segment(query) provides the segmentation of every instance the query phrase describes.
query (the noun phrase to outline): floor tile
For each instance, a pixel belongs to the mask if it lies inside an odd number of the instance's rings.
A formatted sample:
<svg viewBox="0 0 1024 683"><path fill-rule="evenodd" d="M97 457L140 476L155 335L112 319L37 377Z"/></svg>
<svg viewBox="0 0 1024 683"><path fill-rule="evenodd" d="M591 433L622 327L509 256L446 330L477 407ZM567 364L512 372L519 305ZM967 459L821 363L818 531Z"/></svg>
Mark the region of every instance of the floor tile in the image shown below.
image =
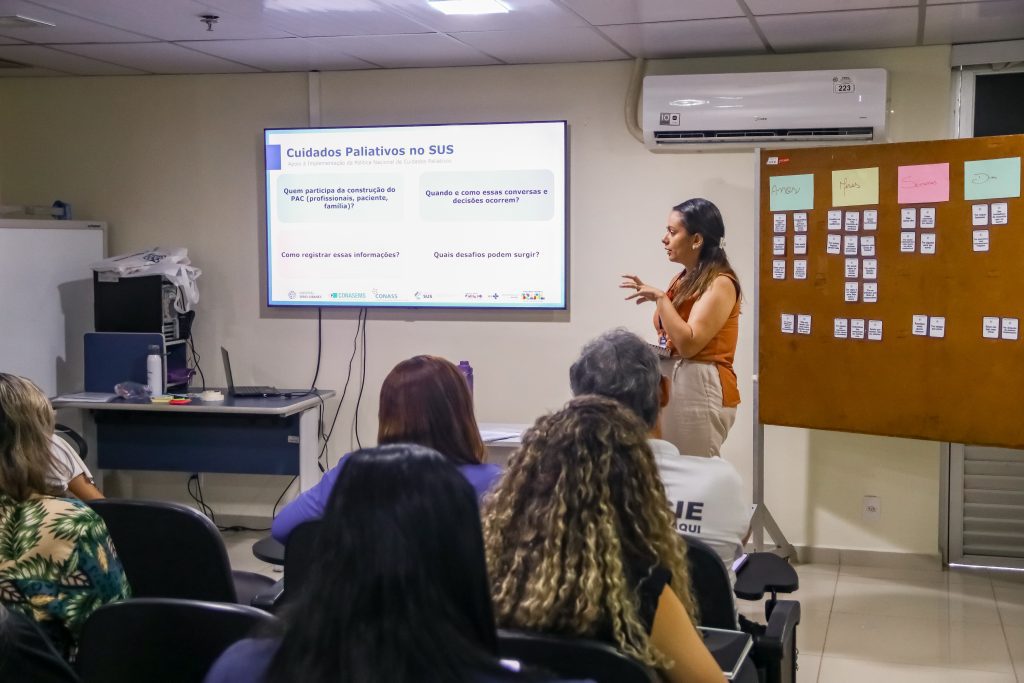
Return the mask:
<svg viewBox="0 0 1024 683"><path fill-rule="evenodd" d="M862 683L866 681L910 683L1016 683L1013 673L1002 673L880 662L826 656L821 658L818 683Z"/></svg>
<svg viewBox="0 0 1024 683"><path fill-rule="evenodd" d="M899 581L840 574L833 604L833 613L838 612L981 622L999 624L1000 618L992 588L989 582L948 584L943 582L923 581Z"/></svg>
<svg viewBox="0 0 1024 683"><path fill-rule="evenodd" d="M967 584L991 584L991 579L988 570L980 569L969 569L957 568L946 570L938 568L934 570L912 569L843 565L839 570L840 577L856 577L869 579L888 580L899 582L908 581L919 583L938 583L946 585Z"/></svg>
<svg viewBox="0 0 1024 683"><path fill-rule="evenodd" d="M801 647L798 657L797 683L815 683L818 679L819 671L821 660L821 656L816 654L806 654Z"/></svg>
<svg viewBox="0 0 1024 683"><path fill-rule="evenodd" d="M221 532L228 553L229 561L233 570L257 572L277 579L281 578L280 568L257 559L252 553L252 544L265 537L268 532L234 531Z"/></svg>
<svg viewBox="0 0 1024 683"><path fill-rule="evenodd" d="M1024 680L1024 626L1005 626L1004 631L1009 648L1013 664L1018 677Z"/></svg>
<svg viewBox="0 0 1024 683"><path fill-rule="evenodd" d="M998 609L1004 625L1009 626L1024 626L1024 586L1012 587L997 585L994 589Z"/></svg>

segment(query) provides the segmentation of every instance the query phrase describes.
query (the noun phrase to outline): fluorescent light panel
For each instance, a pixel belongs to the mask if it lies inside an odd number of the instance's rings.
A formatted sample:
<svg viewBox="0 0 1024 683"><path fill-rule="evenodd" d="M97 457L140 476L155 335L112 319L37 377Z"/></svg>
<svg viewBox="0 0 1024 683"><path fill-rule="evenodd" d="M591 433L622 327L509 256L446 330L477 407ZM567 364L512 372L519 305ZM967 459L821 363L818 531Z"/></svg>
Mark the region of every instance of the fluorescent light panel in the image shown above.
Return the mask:
<svg viewBox="0 0 1024 683"><path fill-rule="evenodd" d="M55 27L55 24L50 22L20 15L5 15L0 17L0 28L20 28Z"/></svg>
<svg viewBox="0 0 1024 683"><path fill-rule="evenodd" d="M507 13L511 10L507 5L499 0L428 0L428 4L433 8L447 15L474 15Z"/></svg>

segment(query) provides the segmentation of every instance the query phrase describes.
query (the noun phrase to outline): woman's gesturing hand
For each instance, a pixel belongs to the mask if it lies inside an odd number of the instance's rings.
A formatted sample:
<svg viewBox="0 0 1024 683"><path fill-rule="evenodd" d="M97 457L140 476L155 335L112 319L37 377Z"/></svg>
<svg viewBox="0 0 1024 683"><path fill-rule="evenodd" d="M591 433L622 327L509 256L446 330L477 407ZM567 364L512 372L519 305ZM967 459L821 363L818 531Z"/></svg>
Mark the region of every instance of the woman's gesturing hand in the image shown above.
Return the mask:
<svg viewBox="0 0 1024 683"><path fill-rule="evenodd" d="M635 299L637 304L649 301L656 301L665 295L664 291L645 284L638 276L629 274L623 274L624 281L620 284L620 288L630 290L634 293L626 297L626 300L630 300Z"/></svg>

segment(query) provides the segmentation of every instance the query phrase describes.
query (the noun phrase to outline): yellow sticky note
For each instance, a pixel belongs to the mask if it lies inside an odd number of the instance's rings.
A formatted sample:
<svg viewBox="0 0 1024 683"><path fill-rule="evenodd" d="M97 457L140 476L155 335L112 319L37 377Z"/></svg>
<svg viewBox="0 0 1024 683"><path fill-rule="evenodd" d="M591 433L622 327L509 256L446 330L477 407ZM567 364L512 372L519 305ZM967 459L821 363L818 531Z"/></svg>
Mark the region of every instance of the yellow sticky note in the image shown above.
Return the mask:
<svg viewBox="0 0 1024 683"><path fill-rule="evenodd" d="M837 207L859 205L875 205L879 203L878 194L879 190L878 167L840 170L832 170L832 206Z"/></svg>

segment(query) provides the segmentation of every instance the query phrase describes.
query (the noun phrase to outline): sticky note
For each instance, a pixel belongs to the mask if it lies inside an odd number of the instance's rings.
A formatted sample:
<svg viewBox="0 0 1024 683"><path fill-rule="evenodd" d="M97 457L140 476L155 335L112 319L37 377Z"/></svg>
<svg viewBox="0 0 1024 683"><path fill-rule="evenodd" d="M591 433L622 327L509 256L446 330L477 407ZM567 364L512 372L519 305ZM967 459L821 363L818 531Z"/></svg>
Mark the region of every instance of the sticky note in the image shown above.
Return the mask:
<svg viewBox="0 0 1024 683"><path fill-rule="evenodd" d="M850 337L854 339L864 339L865 335L865 319L850 319Z"/></svg>
<svg viewBox="0 0 1024 683"><path fill-rule="evenodd" d="M834 334L835 338L842 338L844 339L848 337L848 320L844 318L834 318Z"/></svg>
<svg viewBox="0 0 1024 683"><path fill-rule="evenodd" d="M807 276L807 260L798 259L793 262L793 277L797 280L804 280Z"/></svg>
<svg viewBox="0 0 1024 683"><path fill-rule="evenodd" d="M1018 340L1018 330L1019 320L1016 318L1007 318L1003 317L1001 323L1001 338L1005 340Z"/></svg>
<svg viewBox="0 0 1024 683"><path fill-rule="evenodd" d="M863 289L863 301L866 303L876 303L878 296L878 286L877 282L865 282Z"/></svg>
<svg viewBox="0 0 1024 683"><path fill-rule="evenodd" d="M906 230L911 230L917 228L916 209L912 208L901 209L901 229Z"/></svg>
<svg viewBox="0 0 1024 683"><path fill-rule="evenodd" d="M985 252L989 251L989 232L986 228L981 230L974 230L972 243L974 252Z"/></svg>
<svg viewBox="0 0 1024 683"><path fill-rule="evenodd" d="M863 278L867 280L873 280L877 278L877 259L864 259L862 266Z"/></svg>
<svg viewBox="0 0 1024 683"><path fill-rule="evenodd" d="M858 253L858 248L859 242L857 236L844 236L843 241L843 253L848 256L856 256Z"/></svg>
<svg viewBox="0 0 1024 683"><path fill-rule="evenodd" d="M861 255L866 256L875 256L875 236L862 236L860 239L860 243Z"/></svg>
<svg viewBox="0 0 1024 683"><path fill-rule="evenodd" d="M882 341L883 324L881 320L868 320L868 340L873 341Z"/></svg>
<svg viewBox="0 0 1024 683"><path fill-rule="evenodd" d="M793 242L793 253L796 255L803 255L807 253L807 234L800 234L798 235L794 235Z"/></svg>
<svg viewBox="0 0 1024 683"><path fill-rule="evenodd" d="M870 205L878 204L878 167L838 170L832 171L832 206Z"/></svg>
<svg viewBox="0 0 1024 683"><path fill-rule="evenodd" d="M859 284L857 281L849 282L849 281L845 283L844 292L844 302L857 302L859 297Z"/></svg>
<svg viewBox="0 0 1024 683"><path fill-rule="evenodd" d="M1020 196L1020 157L1005 158L971 161L964 162L964 199L969 201Z"/></svg>
<svg viewBox="0 0 1024 683"><path fill-rule="evenodd" d="M814 187L814 174L803 174L801 175L775 176L769 177L770 205L770 211L792 211L813 209Z"/></svg>
<svg viewBox="0 0 1024 683"><path fill-rule="evenodd" d="M773 236L773 255L785 255L786 251L785 252L786 241L785 236Z"/></svg>
<svg viewBox="0 0 1024 683"><path fill-rule="evenodd" d="M920 246L920 253L925 254L936 254L936 237L935 233L924 233L921 235Z"/></svg>
<svg viewBox="0 0 1024 683"><path fill-rule="evenodd" d="M928 336L935 338L943 338L945 329L945 318L937 316L929 316Z"/></svg>
<svg viewBox="0 0 1024 683"><path fill-rule="evenodd" d="M972 225L977 226L983 226L988 225L988 212L989 208L987 204L977 204L972 206Z"/></svg>
<svg viewBox="0 0 1024 683"><path fill-rule="evenodd" d="M897 202L901 204L940 202L949 201L949 163L943 163L919 165L900 166L897 173L898 179Z"/></svg>
<svg viewBox="0 0 1024 683"><path fill-rule="evenodd" d="M829 231L840 230L842 226L842 210L829 210L827 216L827 227Z"/></svg>
<svg viewBox="0 0 1024 683"><path fill-rule="evenodd" d="M845 214L845 220L844 227L846 232L854 232L859 230L860 213L856 211L847 211Z"/></svg>
<svg viewBox="0 0 1024 683"><path fill-rule="evenodd" d="M797 330L798 334L810 335L811 331L811 316L802 314L797 316Z"/></svg>
<svg viewBox="0 0 1024 683"><path fill-rule="evenodd" d="M1000 203L995 203L991 204L991 225L1005 225L1008 221L1008 204L1004 202Z"/></svg>
<svg viewBox="0 0 1024 683"><path fill-rule="evenodd" d="M916 336L927 336L928 320L928 315L913 315L912 330L912 334Z"/></svg>
<svg viewBox="0 0 1024 683"><path fill-rule="evenodd" d="M923 229L935 229L935 207L920 208L920 227Z"/></svg>
<svg viewBox="0 0 1024 683"><path fill-rule="evenodd" d="M859 259L855 258L845 258L845 277L849 279L855 279L859 277Z"/></svg>
<svg viewBox="0 0 1024 683"><path fill-rule="evenodd" d="M864 230L877 230L878 214L878 210L871 210L865 210L863 213L863 224Z"/></svg>
<svg viewBox="0 0 1024 683"><path fill-rule="evenodd" d="M915 251L916 243L916 233L914 232L904 231L906 232L901 232L900 247L900 251L906 253L911 253Z"/></svg>
<svg viewBox="0 0 1024 683"><path fill-rule="evenodd" d="M826 250L828 254L841 254L841 235L827 235L827 248Z"/></svg>
<svg viewBox="0 0 1024 683"><path fill-rule="evenodd" d="M779 233L783 233L786 231L787 221L787 215L783 213L781 214L774 214L774 222L773 224L774 232Z"/></svg>
<svg viewBox="0 0 1024 683"><path fill-rule="evenodd" d="M808 227L808 220L807 213L803 212L793 213L793 223L795 232L806 232Z"/></svg>
<svg viewBox="0 0 1024 683"><path fill-rule="evenodd" d="M795 319L793 314L785 314L784 312L781 316L781 329L782 333L787 333L792 334L795 330Z"/></svg>
<svg viewBox="0 0 1024 683"><path fill-rule="evenodd" d="M983 338L994 339L999 338L1000 328L1000 317L983 317L983 325L982 334Z"/></svg>
<svg viewBox="0 0 1024 683"><path fill-rule="evenodd" d="M773 263L772 273L773 279L780 280L785 279L786 265L786 260L773 260L772 265Z"/></svg>

